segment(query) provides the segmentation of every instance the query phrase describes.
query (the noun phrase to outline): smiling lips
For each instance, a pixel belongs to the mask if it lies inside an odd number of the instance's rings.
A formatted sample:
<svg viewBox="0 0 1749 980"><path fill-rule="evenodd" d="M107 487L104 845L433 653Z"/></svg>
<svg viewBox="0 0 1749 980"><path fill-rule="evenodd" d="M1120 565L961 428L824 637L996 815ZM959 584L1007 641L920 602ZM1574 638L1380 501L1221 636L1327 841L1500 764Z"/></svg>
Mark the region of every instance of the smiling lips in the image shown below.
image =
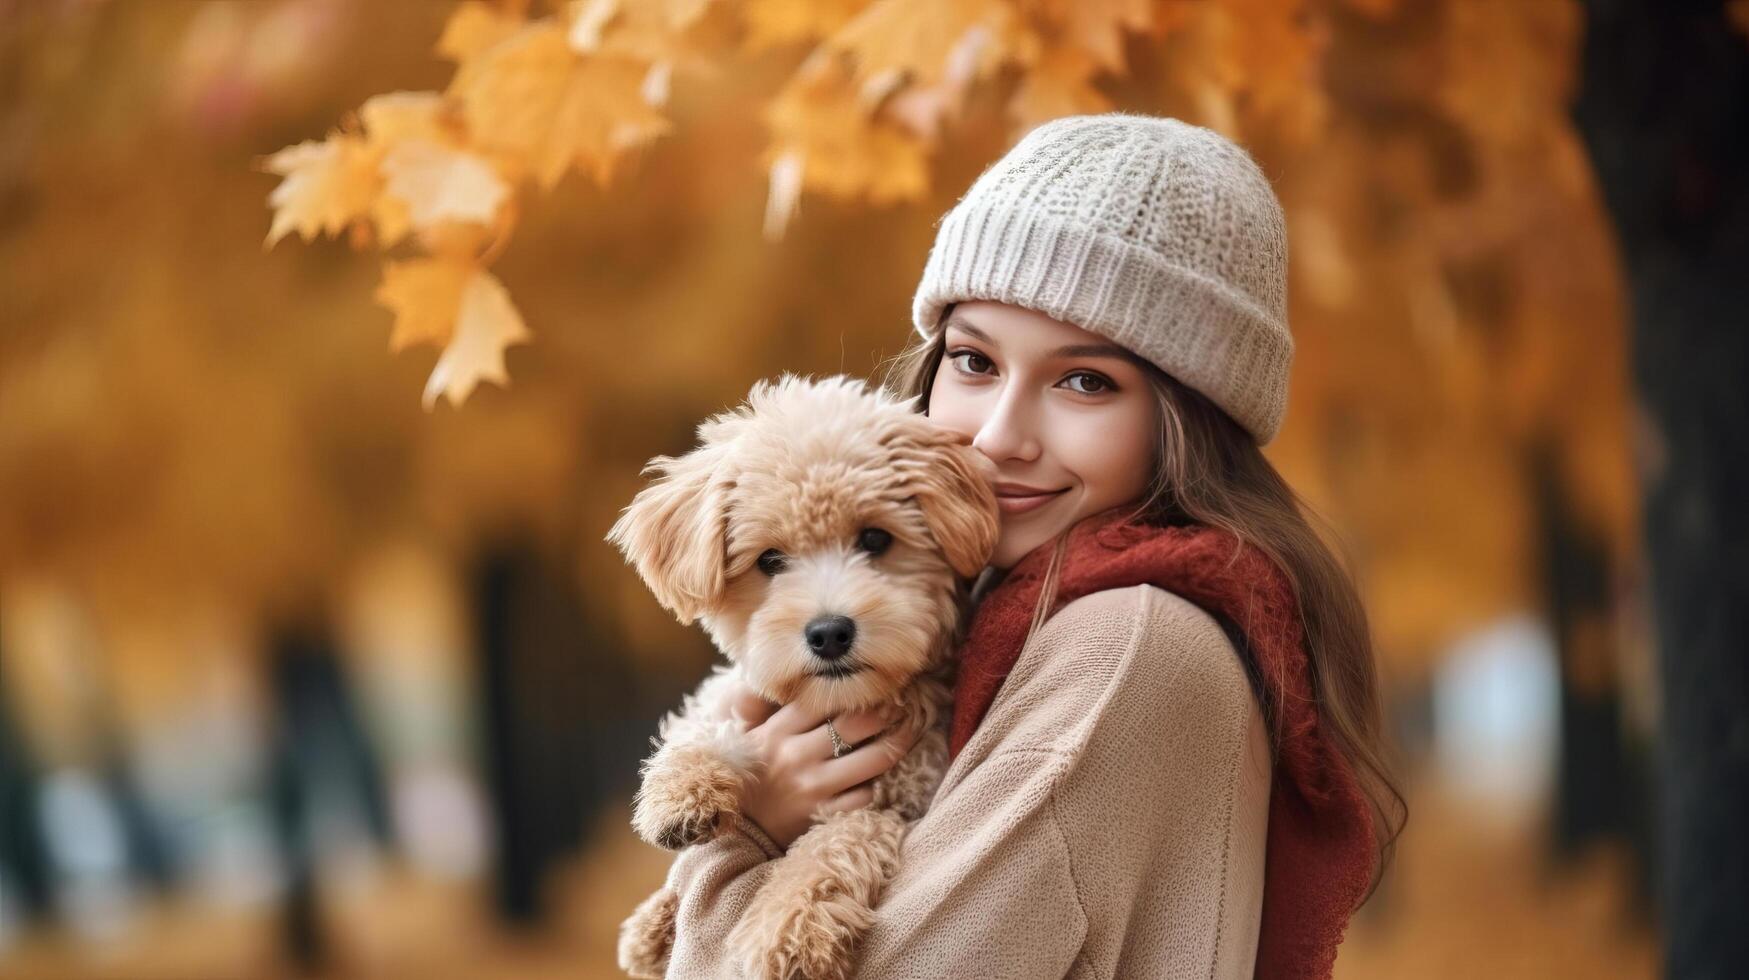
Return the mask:
<svg viewBox="0 0 1749 980"><path fill-rule="evenodd" d="M1010 483L996 483L994 487L1001 512L1005 514L1017 514L1027 512L1042 506L1067 491L1066 487L1055 490L1051 490Z"/></svg>

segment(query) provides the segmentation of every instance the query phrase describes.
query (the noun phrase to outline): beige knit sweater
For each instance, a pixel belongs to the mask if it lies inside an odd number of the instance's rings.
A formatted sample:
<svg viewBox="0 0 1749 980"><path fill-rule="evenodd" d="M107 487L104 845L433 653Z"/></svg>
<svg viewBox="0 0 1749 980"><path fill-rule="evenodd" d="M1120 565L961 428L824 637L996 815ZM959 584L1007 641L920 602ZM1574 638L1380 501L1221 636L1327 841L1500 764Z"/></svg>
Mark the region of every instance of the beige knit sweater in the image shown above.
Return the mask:
<svg viewBox="0 0 1749 980"><path fill-rule="evenodd" d="M1236 651L1213 618L1181 597L1149 584L1089 594L1062 607L1027 645L972 739L953 761L929 810L910 830L857 962L859 978L1251 978L1261 914L1271 761L1265 726ZM667 877L680 899L669 978L730 978L739 975L725 953L725 939L772 867L770 842L736 830L681 852Z"/></svg>

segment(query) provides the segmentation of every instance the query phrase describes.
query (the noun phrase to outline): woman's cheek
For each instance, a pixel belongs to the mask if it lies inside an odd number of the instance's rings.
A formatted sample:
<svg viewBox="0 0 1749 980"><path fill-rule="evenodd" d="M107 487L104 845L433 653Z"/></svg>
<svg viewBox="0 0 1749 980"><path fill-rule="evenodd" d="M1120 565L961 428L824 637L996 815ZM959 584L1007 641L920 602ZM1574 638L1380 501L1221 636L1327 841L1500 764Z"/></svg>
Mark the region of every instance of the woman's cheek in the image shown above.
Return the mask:
<svg viewBox="0 0 1749 980"><path fill-rule="evenodd" d="M931 421L951 431L975 438L981 426L981 420L976 418L976 407L974 401L968 398L950 381L939 376L932 387L928 412Z"/></svg>
<svg viewBox="0 0 1749 980"><path fill-rule="evenodd" d="M1149 479L1146 461L1151 458L1152 420L1136 410L1137 405L1114 406L1118 411L1088 414L1077 419L1077 425L1061 443L1075 455L1069 467L1084 483L1090 513L1134 500L1141 495Z"/></svg>

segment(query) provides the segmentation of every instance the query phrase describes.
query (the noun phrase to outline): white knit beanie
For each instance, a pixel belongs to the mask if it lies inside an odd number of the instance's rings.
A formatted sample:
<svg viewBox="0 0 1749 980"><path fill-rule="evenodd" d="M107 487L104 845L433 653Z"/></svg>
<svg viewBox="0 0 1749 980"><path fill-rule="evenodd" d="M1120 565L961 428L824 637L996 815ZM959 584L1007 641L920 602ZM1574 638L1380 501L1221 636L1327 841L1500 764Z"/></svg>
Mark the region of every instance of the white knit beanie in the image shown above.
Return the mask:
<svg viewBox="0 0 1749 980"><path fill-rule="evenodd" d="M1285 412L1293 342L1286 323L1287 233L1282 208L1266 177L1244 149L1213 130L1169 118L1123 113L1063 117L1038 126L980 176L942 221L913 302L913 324L925 339L932 338L948 303L988 299L1023 306L1106 336L1152 362L1219 405L1263 446L1276 436Z"/></svg>

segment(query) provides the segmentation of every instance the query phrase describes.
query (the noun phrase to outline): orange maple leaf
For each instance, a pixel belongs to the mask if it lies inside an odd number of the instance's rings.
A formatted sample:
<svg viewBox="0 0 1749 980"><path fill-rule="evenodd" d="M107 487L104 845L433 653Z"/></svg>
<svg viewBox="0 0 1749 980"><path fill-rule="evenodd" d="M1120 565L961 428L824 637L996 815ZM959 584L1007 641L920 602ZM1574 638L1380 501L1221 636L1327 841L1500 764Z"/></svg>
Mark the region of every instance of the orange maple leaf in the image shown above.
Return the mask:
<svg viewBox="0 0 1749 980"><path fill-rule="evenodd" d="M927 85L941 82L955 67L952 56L971 32L986 32L987 42L977 46L975 62L958 70L972 77L985 77L1006 60L1026 62L1036 55L1037 39L1011 5L1003 0L877 0L824 42L825 50L847 53L856 61L859 82L880 84L882 78L896 72L905 80Z"/></svg>
<svg viewBox="0 0 1749 980"><path fill-rule="evenodd" d="M515 33L525 22L522 17L502 10L494 5L471 0L460 5L450 17L436 46L437 52L452 61L459 63L470 60Z"/></svg>
<svg viewBox="0 0 1749 980"><path fill-rule="evenodd" d="M650 66L622 57L578 54L568 43L566 25L554 19L536 22L484 52L459 71L450 91L460 100L468 127L478 147L524 159L541 187L549 191L572 166L581 166L603 184L609 182L619 155L669 132L672 124L644 98L643 85Z"/></svg>
<svg viewBox="0 0 1749 980"><path fill-rule="evenodd" d="M1101 67L1094 55L1082 49L1069 46L1058 46L1046 50L1021 80L1009 102L1009 115L1018 131L1025 132L1046 121L1068 115L1105 112L1113 106L1110 101L1091 81Z"/></svg>
<svg viewBox="0 0 1749 980"><path fill-rule="evenodd" d="M1146 33L1156 28L1155 5L1151 0L1042 0L1040 7L1043 18L1054 28L1057 35L1053 49L1061 52L1063 44L1087 54L1101 69L1114 72L1126 71L1124 52L1124 31Z"/></svg>
<svg viewBox="0 0 1749 980"><path fill-rule="evenodd" d="M868 5L869 0L744 0L742 14L746 31L745 46L749 52L758 52L774 47L802 42L814 42L832 34Z"/></svg>
<svg viewBox="0 0 1749 980"><path fill-rule="evenodd" d="M460 406L481 380L489 380L502 386L508 386L508 377L504 361L504 351L508 346L529 340L529 333L503 285L488 272L477 270L463 291L452 336L429 376L422 398L426 410L432 408L439 394L447 396L452 406Z"/></svg>
<svg viewBox="0 0 1749 980"><path fill-rule="evenodd" d="M919 136L868 111L847 71L832 68L822 72L804 72L792 79L765 110L764 117L775 138L763 157L772 174L773 199L766 226L767 237L778 237L793 212L798 192L803 186L841 197L863 196L877 204L920 199L928 187L928 145Z"/></svg>
<svg viewBox="0 0 1749 980"><path fill-rule="evenodd" d="M417 344L430 343L444 347L423 391L423 404L429 410L441 394L459 407L482 379L508 384L503 355L506 347L528 340L530 335L501 282L470 259L446 256L388 263L375 298L396 314L389 347L396 352Z"/></svg>
<svg viewBox="0 0 1749 980"><path fill-rule="evenodd" d="M319 234L338 234L358 218L368 213L377 189L376 167L361 138L337 132L324 141L306 141L278 151L263 162L262 169L283 176L282 182L270 193L268 200L275 213L264 245L270 247L291 231L296 231L306 243Z"/></svg>

